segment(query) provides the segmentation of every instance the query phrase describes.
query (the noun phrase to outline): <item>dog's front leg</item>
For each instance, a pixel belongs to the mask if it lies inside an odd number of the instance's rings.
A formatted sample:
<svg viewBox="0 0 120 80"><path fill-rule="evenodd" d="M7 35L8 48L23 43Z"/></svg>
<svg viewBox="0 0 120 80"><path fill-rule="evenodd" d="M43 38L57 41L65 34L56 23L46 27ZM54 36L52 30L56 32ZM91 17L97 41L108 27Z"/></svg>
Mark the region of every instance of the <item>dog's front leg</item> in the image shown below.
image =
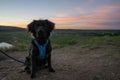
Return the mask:
<svg viewBox="0 0 120 80"><path fill-rule="evenodd" d="M25 65L25 69L24 70L28 73L30 73L30 69L31 63L29 55L27 58L26 56Z"/></svg>
<svg viewBox="0 0 120 80"><path fill-rule="evenodd" d="M48 62L48 67L50 72L54 72L56 71L52 68L51 61L51 52L48 56L48 60L47 58Z"/></svg>
<svg viewBox="0 0 120 80"><path fill-rule="evenodd" d="M34 78L35 77L36 69L36 57L34 53L32 53L31 60L32 58L31 63L31 78Z"/></svg>

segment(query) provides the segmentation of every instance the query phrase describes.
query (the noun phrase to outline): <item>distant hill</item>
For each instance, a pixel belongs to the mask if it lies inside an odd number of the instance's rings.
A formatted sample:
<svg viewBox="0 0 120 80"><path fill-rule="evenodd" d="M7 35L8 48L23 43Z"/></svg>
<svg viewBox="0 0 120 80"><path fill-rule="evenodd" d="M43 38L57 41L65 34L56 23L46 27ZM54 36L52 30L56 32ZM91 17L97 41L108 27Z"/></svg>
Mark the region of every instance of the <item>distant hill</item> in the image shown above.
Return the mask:
<svg viewBox="0 0 120 80"><path fill-rule="evenodd" d="M20 28L12 26L0 26L0 32L7 32L5 31L10 32L15 32L22 31L26 31L26 29L22 28Z"/></svg>

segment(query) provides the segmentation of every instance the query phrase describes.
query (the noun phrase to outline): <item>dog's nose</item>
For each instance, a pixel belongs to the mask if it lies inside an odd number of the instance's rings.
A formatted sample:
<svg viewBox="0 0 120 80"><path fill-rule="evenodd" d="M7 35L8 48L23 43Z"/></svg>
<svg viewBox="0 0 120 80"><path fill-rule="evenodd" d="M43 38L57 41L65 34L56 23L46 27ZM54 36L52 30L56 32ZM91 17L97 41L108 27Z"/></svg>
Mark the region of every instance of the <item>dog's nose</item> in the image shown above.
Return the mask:
<svg viewBox="0 0 120 80"><path fill-rule="evenodd" d="M43 33L43 30L39 30L39 33Z"/></svg>

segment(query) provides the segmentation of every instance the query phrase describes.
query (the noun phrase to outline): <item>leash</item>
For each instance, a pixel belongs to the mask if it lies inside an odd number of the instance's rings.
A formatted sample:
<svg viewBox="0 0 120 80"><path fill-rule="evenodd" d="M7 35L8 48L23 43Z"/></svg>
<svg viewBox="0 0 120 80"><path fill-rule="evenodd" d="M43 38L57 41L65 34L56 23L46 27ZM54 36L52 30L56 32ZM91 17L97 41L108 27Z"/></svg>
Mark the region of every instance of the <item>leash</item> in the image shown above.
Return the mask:
<svg viewBox="0 0 120 80"><path fill-rule="evenodd" d="M21 61L10 56L6 53L4 51L0 50L0 54L1 53L13 60L20 63L25 64L25 62Z"/></svg>
<svg viewBox="0 0 120 80"><path fill-rule="evenodd" d="M34 41L35 45L38 47L39 51L39 53L40 53L38 57L41 59L44 59L46 55L46 48L48 44L48 39L44 45L40 45L35 39ZM0 49L0 53L4 54L4 55L13 60L22 64L25 64L25 62L24 62L12 57L5 52L1 50Z"/></svg>

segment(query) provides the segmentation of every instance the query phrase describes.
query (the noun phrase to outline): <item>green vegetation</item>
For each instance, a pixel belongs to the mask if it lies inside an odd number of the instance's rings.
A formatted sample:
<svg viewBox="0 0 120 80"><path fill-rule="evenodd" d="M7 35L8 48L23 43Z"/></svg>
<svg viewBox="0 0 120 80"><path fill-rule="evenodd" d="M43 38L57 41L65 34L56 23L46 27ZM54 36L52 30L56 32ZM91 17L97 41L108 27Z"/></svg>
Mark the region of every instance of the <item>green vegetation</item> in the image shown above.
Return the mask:
<svg viewBox="0 0 120 80"><path fill-rule="evenodd" d="M94 36L90 37L89 36L85 37L74 37L76 36L72 37L54 37L53 35L52 40L54 46L52 47L57 48L59 48L68 46L78 44L84 47L93 48L94 48L104 45L111 45L115 46L120 47L120 36L111 36L113 37L109 36L105 36L99 37Z"/></svg>
<svg viewBox="0 0 120 80"><path fill-rule="evenodd" d="M85 47L89 47L92 48L97 47L101 45L112 45L120 47L120 31L118 30L114 31L116 30L57 30L57 32L56 30L51 38L52 42L54 46L52 47L57 48L59 48L68 46L78 44ZM106 33L108 34L105 34Z"/></svg>
<svg viewBox="0 0 120 80"><path fill-rule="evenodd" d="M0 32L0 42L6 42L10 43L14 45L15 46L9 49L3 49L7 51L9 50L11 51L20 50L26 50L28 48L30 41L30 36L25 32Z"/></svg>
<svg viewBox="0 0 120 80"><path fill-rule="evenodd" d="M110 45L112 45L118 47L119 50L120 48L120 30L96 30L98 31L94 30L55 30L52 34L52 36L50 37L52 44L52 45L54 49L58 48L62 48L75 45L79 45L84 48L85 47L92 49L99 48L99 46ZM0 48L5 51L23 51L28 50L30 46L31 40L30 34L28 34L25 30L21 31L10 31L10 29L7 33L7 31L1 31L0 34L0 42L6 42L10 43L14 45L15 46L9 49L6 48L2 49L4 48ZM120 49L119 51L118 49L116 54L113 54L114 58L118 58L119 53ZM6 59L2 56L0 56L0 60L2 59Z"/></svg>
<svg viewBox="0 0 120 80"><path fill-rule="evenodd" d="M120 47L120 35L115 36L117 35L112 36L110 35L109 34L118 34L118 32L120 32L120 31L107 31L108 32L104 31L93 31L89 30L91 31L87 30L58 30L54 31L54 32L51 37L52 45L53 43L53 48L61 48L74 45L77 44L78 44L84 47L88 47L92 48L97 47L101 45L112 45ZM5 49L3 50L10 51L27 50L29 48L31 40L30 36L31 35L24 31L20 31L16 32L0 32L0 42L6 42L10 43L14 45L15 46L9 49ZM106 35L101 36L97 36L104 33L110 33ZM95 35L96 34L98 35Z"/></svg>

